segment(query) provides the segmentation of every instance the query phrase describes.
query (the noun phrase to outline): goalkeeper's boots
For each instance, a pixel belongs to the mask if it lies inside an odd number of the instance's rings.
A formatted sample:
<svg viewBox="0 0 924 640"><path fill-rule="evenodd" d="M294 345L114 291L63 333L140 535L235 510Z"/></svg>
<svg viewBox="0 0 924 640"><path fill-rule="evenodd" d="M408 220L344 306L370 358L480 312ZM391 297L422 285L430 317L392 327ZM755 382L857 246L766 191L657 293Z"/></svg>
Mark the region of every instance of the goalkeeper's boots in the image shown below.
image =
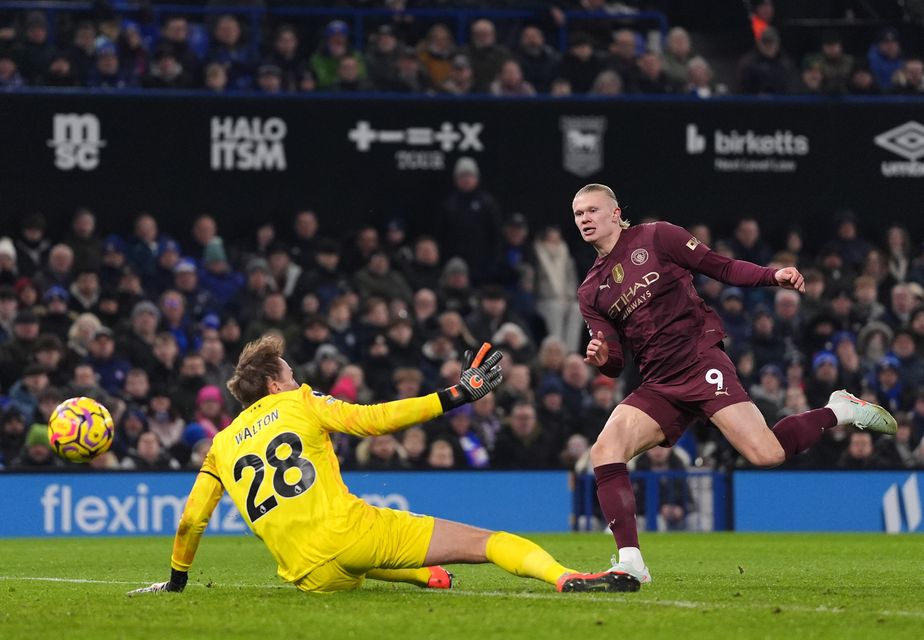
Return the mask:
<svg viewBox="0 0 924 640"><path fill-rule="evenodd" d="M897 423L894 417L884 408L876 404L861 399L849 393L845 390L839 390L832 393L826 406L832 409L832 405L838 405L837 413L849 415L852 424L858 428L885 434L895 434L897 430Z"/></svg>
<svg viewBox="0 0 924 640"><path fill-rule="evenodd" d="M637 592L640 588L639 580L625 572L609 570L601 573L575 573L562 575L557 581L556 588L557 592Z"/></svg>
<svg viewBox="0 0 924 640"><path fill-rule="evenodd" d="M430 576L426 588L433 589L452 589L453 574L441 566L431 566L426 568L430 571Z"/></svg>

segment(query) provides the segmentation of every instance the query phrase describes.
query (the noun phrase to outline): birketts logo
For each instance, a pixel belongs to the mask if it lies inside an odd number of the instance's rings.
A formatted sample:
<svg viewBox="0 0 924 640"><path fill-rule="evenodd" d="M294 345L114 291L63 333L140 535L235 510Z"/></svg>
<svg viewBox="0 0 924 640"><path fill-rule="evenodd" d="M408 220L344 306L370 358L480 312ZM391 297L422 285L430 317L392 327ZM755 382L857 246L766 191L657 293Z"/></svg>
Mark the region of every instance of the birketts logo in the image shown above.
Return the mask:
<svg viewBox="0 0 924 640"><path fill-rule="evenodd" d="M53 120L53 138L47 141L48 146L55 149L55 166L60 169L66 171L77 169L89 171L96 169L100 161L100 149L106 145L105 141L101 139L100 122L96 115L87 113L83 114L67 113L63 114L55 114Z"/></svg>
<svg viewBox="0 0 924 640"><path fill-rule="evenodd" d="M883 161L880 166L883 177L924 177L924 163L918 161L924 154L924 125L915 121L910 121L874 137L874 141L876 145L906 159L906 161Z"/></svg>
<svg viewBox="0 0 924 640"><path fill-rule="evenodd" d="M412 126L390 129L375 129L369 121L359 120L347 134L348 140L354 144L357 151L361 153L367 153L373 150L374 145L388 145L404 147L394 152L396 168L400 170L444 170L447 165L445 154L451 152L482 152L485 147L480 137L484 129L483 122L442 122L439 127L423 126Z"/></svg>
<svg viewBox="0 0 924 640"><path fill-rule="evenodd" d="M569 172L580 177L585 177L601 171L604 166L604 135L607 128L607 118L600 116L562 116L560 120L560 129L562 133L563 163L563 168Z"/></svg>
<svg viewBox="0 0 924 640"><path fill-rule="evenodd" d="M887 533L897 533L904 530L911 532L916 531L922 522L922 507L918 481L918 474L911 474L902 485L900 491L898 483L894 483L886 490L882 500L884 527ZM903 519L905 527L903 529Z"/></svg>
<svg viewBox="0 0 924 640"><path fill-rule="evenodd" d="M797 169L796 157L808 155L810 148L808 136L797 134L790 130L778 129L772 133L759 133L749 129L745 131L732 130L724 131L716 129L712 137L713 142L714 170L722 172L768 172L772 173L793 172ZM685 131L685 147L688 155L704 155L709 149L709 140L696 123L687 123Z"/></svg>
<svg viewBox="0 0 924 640"><path fill-rule="evenodd" d="M276 117L263 118L229 117L212 117L211 122L211 169L216 171L227 170L259 171L270 170L284 171L287 167L286 154L284 142L287 134L287 125L283 119Z"/></svg>

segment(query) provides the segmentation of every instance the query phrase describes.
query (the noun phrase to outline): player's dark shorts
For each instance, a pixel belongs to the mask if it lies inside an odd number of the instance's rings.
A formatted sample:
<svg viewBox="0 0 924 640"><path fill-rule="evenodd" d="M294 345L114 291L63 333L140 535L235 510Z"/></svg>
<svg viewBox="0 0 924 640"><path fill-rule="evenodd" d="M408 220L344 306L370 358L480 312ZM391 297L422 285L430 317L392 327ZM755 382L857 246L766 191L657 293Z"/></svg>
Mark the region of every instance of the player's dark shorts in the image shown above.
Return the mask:
<svg viewBox="0 0 924 640"><path fill-rule="evenodd" d="M622 403L638 408L656 421L666 436L662 446L671 446L678 440L692 421L697 418L707 420L722 408L742 402L750 402L750 398L738 379L735 366L720 346L716 345L701 353L696 363L675 380L661 383L645 382L624 399Z"/></svg>

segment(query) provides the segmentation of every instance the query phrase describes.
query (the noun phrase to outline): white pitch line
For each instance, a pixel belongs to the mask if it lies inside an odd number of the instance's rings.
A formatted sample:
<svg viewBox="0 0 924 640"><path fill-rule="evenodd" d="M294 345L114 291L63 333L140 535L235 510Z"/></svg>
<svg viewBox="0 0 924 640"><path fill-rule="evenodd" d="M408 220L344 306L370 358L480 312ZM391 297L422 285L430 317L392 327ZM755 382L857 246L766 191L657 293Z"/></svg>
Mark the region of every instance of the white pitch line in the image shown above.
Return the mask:
<svg viewBox="0 0 924 640"><path fill-rule="evenodd" d="M574 600L613 603L614 595L586 594L565 595L554 593L489 591L477 591L453 589L448 591L435 591L434 594L441 594L466 597L477 596L504 597L522 599L561 601L574 597ZM640 604L682 609L740 609L765 610L773 605L767 604L751 604L728 602L704 602L700 601L644 599L628 594L622 602L629 604ZM132 586L149 584L148 582L83 579L77 578L42 577L0 576L0 580L15 581L21 580L28 581L84 584L127 585ZM782 612L843 614L848 612L844 608L821 605L813 607L785 604L776 605ZM875 616L920 618L924 620L924 611L889 610L863 612L866 617ZM220 587L266 589L287 589L290 585L252 584L229 584L214 585ZM205 584L191 583L186 586L206 588Z"/></svg>
<svg viewBox="0 0 924 640"><path fill-rule="evenodd" d="M682 600L663 600L639 598L631 594L626 594L626 599L619 601L628 604L640 604L683 609L740 609L765 610L775 605L767 604L752 604L728 602L706 602ZM477 591L453 589L446 594L460 596L488 596L543 600L556 600L561 601L563 597L572 597L569 595L528 592ZM776 605L782 612L843 614L848 612L845 608L822 605L811 607L799 605L780 604ZM880 611L863 611L866 617L875 616L924 618L924 611L884 610ZM613 595L591 594L574 594L576 599L613 603Z"/></svg>

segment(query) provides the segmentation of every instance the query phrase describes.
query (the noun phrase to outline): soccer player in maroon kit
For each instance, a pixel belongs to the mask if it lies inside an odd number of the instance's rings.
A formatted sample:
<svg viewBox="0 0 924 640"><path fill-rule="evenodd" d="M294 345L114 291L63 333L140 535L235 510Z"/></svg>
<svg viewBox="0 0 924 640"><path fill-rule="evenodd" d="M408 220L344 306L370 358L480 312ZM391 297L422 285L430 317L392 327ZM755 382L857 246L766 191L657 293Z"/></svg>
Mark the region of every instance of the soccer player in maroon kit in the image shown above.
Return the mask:
<svg viewBox="0 0 924 640"><path fill-rule="evenodd" d="M619 548L609 572L629 574L644 584L652 580L639 549L635 500L625 463L651 447L673 445L693 418L709 419L752 465L772 468L817 443L824 430L844 423L877 432L894 434L898 427L893 417L881 407L861 400L843 390L834 392L825 407L786 417L770 429L737 378L735 367L720 345L725 336L720 318L699 297L693 286L692 271L735 286L778 286L804 292L803 275L792 266L777 270L722 256L708 248L684 229L664 221L631 226L622 217L618 201L609 186L590 184L577 191L572 204L575 223L584 241L592 245L599 255L578 290L579 305L591 336L584 360L609 377L618 377L623 367L622 344L632 349L643 383L615 408L591 449L599 503Z"/></svg>

